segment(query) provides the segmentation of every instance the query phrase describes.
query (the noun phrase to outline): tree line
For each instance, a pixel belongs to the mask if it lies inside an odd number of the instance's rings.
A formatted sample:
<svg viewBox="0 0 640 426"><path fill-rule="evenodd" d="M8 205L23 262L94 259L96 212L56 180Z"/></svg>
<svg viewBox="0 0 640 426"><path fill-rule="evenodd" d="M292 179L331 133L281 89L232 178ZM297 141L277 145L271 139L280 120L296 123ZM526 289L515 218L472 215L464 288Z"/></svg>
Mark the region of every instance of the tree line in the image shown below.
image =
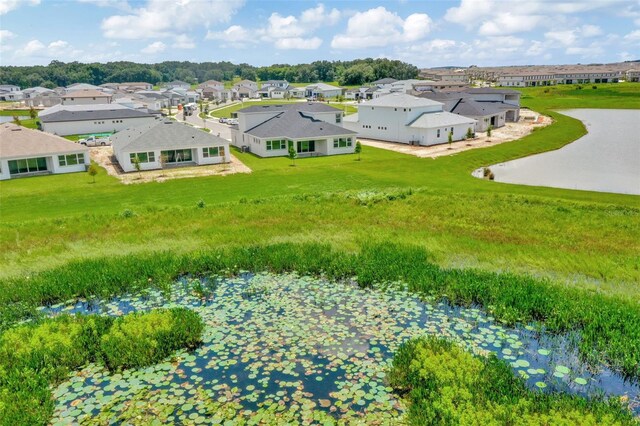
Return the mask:
<svg viewBox="0 0 640 426"><path fill-rule="evenodd" d="M350 61L316 61L309 64L278 64L260 67L255 67L245 63L239 64L224 61L195 63L186 61L167 61L155 64L143 64L123 61L103 63L88 63L52 61L49 65L25 66L0 66L0 84L12 84L25 88L37 86L52 88L78 83L87 83L97 85L105 83L144 82L156 84L179 80L191 83L196 83L209 80L228 81L238 78L253 80L286 80L290 82L337 82L342 85L361 85L383 78L408 79L417 77L419 72L418 67L396 60L367 58Z"/></svg>

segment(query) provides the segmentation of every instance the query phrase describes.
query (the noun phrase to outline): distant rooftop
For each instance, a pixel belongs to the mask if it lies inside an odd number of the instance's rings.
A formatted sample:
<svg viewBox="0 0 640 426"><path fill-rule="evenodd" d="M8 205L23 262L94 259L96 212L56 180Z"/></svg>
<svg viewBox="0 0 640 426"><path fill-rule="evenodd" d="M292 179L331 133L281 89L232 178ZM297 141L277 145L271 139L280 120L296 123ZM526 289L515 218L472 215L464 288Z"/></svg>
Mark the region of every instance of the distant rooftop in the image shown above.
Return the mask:
<svg viewBox="0 0 640 426"><path fill-rule="evenodd" d="M425 98L418 97L402 93L392 93L379 97L379 98L364 102L360 106L398 107L404 108L407 107L421 107L442 105L442 103Z"/></svg>
<svg viewBox="0 0 640 426"><path fill-rule="evenodd" d="M357 133L344 128L327 122L315 119L307 115L302 111L294 109L289 109L281 112L275 116L270 118L264 122L246 131L247 134L261 138L281 138L296 139L322 137L349 135L353 135Z"/></svg>
<svg viewBox="0 0 640 426"><path fill-rule="evenodd" d="M111 97L111 95L94 89L81 89L77 90L68 91L65 95L62 96L63 99L72 98L82 98Z"/></svg>
<svg viewBox="0 0 640 426"><path fill-rule="evenodd" d="M258 105L247 107L236 112L241 113L254 113L261 112L282 111L293 110L307 112L341 112L341 110L321 102L297 102L295 103L287 103L271 105Z"/></svg>

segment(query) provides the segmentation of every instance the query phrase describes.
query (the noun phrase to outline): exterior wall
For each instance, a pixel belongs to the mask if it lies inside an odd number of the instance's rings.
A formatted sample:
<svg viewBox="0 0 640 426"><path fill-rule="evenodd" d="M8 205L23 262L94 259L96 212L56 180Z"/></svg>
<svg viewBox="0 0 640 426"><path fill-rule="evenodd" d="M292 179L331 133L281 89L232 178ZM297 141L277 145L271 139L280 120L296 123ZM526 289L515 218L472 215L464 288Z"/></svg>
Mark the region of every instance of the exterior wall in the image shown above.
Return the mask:
<svg viewBox="0 0 640 426"><path fill-rule="evenodd" d="M21 156L19 157L4 158L0 160L0 180L7 180L12 178L9 169L9 161L14 160L45 157L47 162L47 172L42 172L45 173L58 174L78 172L82 172L86 171L87 166L90 165L90 158L88 150L78 150L76 151L72 151L61 153L59 155L73 154L77 154L79 153L84 154L84 163L70 166L60 166L58 159L58 154L52 155ZM15 176L14 178L21 177L26 177L30 174Z"/></svg>
<svg viewBox="0 0 640 426"><path fill-rule="evenodd" d="M287 92L286 90L273 90L269 92L269 96L273 99L284 99Z"/></svg>
<svg viewBox="0 0 640 426"><path fill-rule="evenodd" d="M335 155L353 153L355 148L356 139L355 135L350 134L346 135L341 135L329 137L309 138L296 139L280 138L287 141L285 149L271 150L267 150L267 141L272 140L276 140L279 138L258 138L245 134L244 137L244 143L241 141L239 146L245 145L250 147L251 153L261 157L280 157L288 155L288 147L292 142L296 147L298 141L306 141L311 140L315 141L315 150L313 154L309 154L303 153L298 155L301 157L303 156L322 155ZM352 138L352 147L334 148L334 138ZM242 141L241 134L239 140Z"/></svg>
<svg viewBox="0 0 640 426"><path fill-rule="evenodd" d="M495 128L504 127L506 120L506 112L502 112L491 116L475 116L469 117L476 120L475 129L476 132L483 132L487 131L488 127L491 123L491 118L495 117L493 126L494 130Z"/></svg>
<svg viewBox="0 0 640 426"><path fill-rule="evenodd" d="M65 136L66 135L96 133L103 133L123 130L130 127L134 127L152 123L156 119L153 117L137 117L135 118L126 118L115 120L96 120L78 121L56 122L42 122L43 130L49 133ZM115 121L123 121L120 123L115 123Z"/></svg>
<svg viewBox="0 0 640 426"><path fill-rule="evenodd" d="M356 132L359 137L396 142L408 144L417 141L421 145L431 145L448 142L448 132L444 128L454 128L454 140L460 140L464 138L469 127L474 128L475 122L441 127L441 134L439 139L437 135L437 128L428 129L406 126L423 112L436 112L441 111L439 105L427 108L421 108L421 112L414 116L413 110L410 121L406 119L409 111L393 111L397 108L377 107L373 110L365 105L360 105L358 114L359 122L353 122L345 121L341 124L346 128Z"/></svg>
<svg viewBox="0 0 640 426"><path fill-rule="evenodd" d="M230 162L230 150L228 144L218 145L220 144L212 144L211 147L224 147L225 151L225 156L211 157L204 158L202 151L203 147L191 148L193 162L186 162L186 164L194 163L197 165L207 165L225 163ZM120 165L125 172L132 172L137 171L131 161L130 154L133 152L139 152L141 151L119 150L114 150L114 153ZM159 169L161 168L160 160L162 151L166 149L156 149L147 152L154 152L154 157L156 161L145 163L140 163L141 171ZM185 149L185 147L177 145L174 149Z"/></svg>
<svg viewBox="0 0 640 426"><path fill-rule="evenodd" d="M106 104L111 103L111 97L71 97L71 98L67 97L62 99L62 105L87 105L102 104Z"/></svg>

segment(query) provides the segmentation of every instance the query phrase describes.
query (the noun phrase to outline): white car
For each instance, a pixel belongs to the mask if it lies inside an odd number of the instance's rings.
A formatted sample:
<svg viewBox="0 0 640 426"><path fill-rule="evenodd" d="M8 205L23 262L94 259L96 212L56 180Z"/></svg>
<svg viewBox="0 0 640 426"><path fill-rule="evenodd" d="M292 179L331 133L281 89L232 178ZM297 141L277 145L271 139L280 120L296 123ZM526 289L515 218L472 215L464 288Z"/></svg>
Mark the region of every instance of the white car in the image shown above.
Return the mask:
<svg viewBox="0 0 640 426"><path fill-rule="evenodd" d="M90 137L82 139L78 141L81 145L94 147L97 146L110 146L111 144L110 138L106 137L100 138L96 138L96 136L90 136Z"/></svg>
<svg viewBox="0 0 640 426"><path fill-rule="evenodd" d="M238 120L236 119L228 119L226 123L229 125L238 125Z"/></svg>

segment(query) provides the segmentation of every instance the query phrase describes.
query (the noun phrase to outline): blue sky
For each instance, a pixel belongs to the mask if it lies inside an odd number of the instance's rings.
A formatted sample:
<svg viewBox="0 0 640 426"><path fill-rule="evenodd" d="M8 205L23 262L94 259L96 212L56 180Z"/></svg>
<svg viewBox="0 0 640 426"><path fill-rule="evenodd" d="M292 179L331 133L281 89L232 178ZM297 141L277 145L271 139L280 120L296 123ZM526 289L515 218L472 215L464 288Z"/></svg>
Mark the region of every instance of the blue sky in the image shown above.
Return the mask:
<svg viewBox="0 0 640 426"><path fill-rule="evenodd" d="M318 60L348 60L367 57L399 59L423 67L451 65L499 65L613 62L640 58L640 0L557 0L551 0L351 1L159 0L0 0L0 64L5 65L46 64L53 60L86 62L124 60L149 63L171 60L246 62L256 66L277 63L303 63Z"/></svg>

